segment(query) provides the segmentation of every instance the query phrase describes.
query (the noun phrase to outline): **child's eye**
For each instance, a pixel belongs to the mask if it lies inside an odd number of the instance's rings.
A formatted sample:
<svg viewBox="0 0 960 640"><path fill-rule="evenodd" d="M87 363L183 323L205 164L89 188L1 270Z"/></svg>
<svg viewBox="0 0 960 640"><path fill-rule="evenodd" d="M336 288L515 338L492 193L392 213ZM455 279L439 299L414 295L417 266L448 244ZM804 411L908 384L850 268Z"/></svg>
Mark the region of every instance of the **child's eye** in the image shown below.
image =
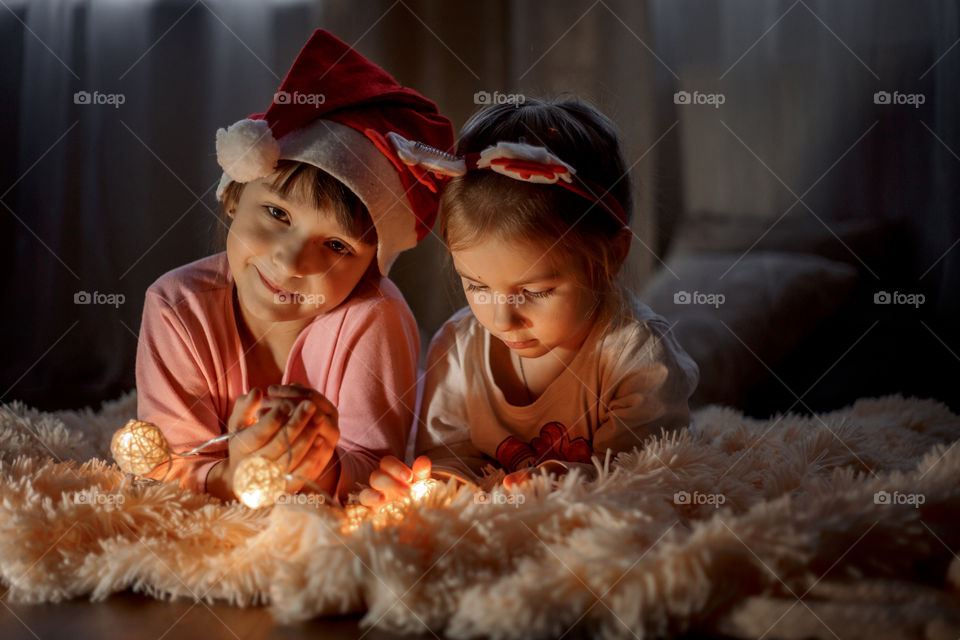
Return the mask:
<svg viewBox="0 0 960 640"><path fill-rule="evenodd" d="M352 253L349 246L338 240L331 240L326 243L329 248L340 255L351 255Z"/></svg>
<svg viewBox="0 0 960 640"><path fill-rule="evenodd" d="M524 296L536 299L541 299L546 298L553 294L554 289L550 289L542 291L534 292L526 290L522 291Z"/></svg>
<svg viewBox="0 0 960 640"><path fill-rule="evenodd" d="M273 206L265 205L264 208L269 216L281 222L288 222L289 220L287 213L283 210Z"/></svg>

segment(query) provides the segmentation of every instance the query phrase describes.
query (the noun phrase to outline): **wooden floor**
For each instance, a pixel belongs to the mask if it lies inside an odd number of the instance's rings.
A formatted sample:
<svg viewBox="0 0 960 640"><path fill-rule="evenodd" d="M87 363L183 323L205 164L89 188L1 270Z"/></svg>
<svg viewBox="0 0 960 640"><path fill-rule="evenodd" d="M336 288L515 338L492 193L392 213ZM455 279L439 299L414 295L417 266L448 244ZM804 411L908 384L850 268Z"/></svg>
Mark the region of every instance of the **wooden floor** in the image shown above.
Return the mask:
<svg viewBox="0 0 960 640"><path fill-rule="evenodd" d="M23 605L3 601L0 605L0 640L30 639L35 640L101 640L120 638L127 640L249 640L271 639L296 640L303 639L344 640L348 639L383 640L401 637L380 631L360 629L360 616L318 619L294 625L276 625L266 607L239 608L221 604L207 605L187 600L164 602L131 593L115 595L103 602L92 603L84 598L56 604ZM435 638L433 634L424 629L424 635L411 637Z"/></svg>
<svg viewBox="0 0 960 640"><path fill-rule="evenodd" d="M222 604L207 605L189 600L166 602L131 593L120 593L100 603L79 599L56 604L24 605L0 600L0 640L111 640L115 638L126 640L298 640L306 638L328 640L377 640L416 639L439 640L443 637L439 629L432 631L425 629L422 634L402 636L383 631L362 629L359 625L361 616L316 619L293 625L277 625L266 607L240 608ZM681 640L736 640L732 637L705 633L690 633L677 637ZM575 631L564 636L565 640L577 640L584 635Z"/></svg>

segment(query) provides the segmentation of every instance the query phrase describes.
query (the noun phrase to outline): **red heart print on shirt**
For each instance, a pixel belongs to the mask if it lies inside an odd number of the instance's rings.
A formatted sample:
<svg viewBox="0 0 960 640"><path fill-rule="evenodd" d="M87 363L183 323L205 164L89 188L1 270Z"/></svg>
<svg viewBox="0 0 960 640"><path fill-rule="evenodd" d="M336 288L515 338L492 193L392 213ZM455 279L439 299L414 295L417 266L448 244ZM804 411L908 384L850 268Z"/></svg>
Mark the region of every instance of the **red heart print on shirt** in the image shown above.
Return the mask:
<svg viewBox="0 0 960 640"><path fill-rule="evenodd" d="M525 467L534 466L546 460L552 460L582 463L589 463L593 452L589 441L582 437L570 439L563 424L558 422L550 422L541 428L539 436L533 438L528 445L515 436L508 436L498 446L496 452L497 460L508 473Z"/></svg>

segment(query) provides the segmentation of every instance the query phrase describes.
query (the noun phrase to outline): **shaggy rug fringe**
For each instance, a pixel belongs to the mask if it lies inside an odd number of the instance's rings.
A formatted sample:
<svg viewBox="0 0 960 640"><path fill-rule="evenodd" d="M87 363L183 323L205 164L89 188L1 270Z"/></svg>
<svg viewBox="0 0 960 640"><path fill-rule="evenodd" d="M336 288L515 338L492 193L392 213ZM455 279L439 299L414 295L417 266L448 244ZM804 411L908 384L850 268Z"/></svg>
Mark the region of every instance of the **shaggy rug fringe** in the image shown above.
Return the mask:
<svg viewBox="0 0 960 640"><path fill-rule="evenodd" d="M736 637L953 638L960 636L960 446L960 419L939 402L897 396L860 400L850 408L811 417L791 415L756 421L730 409L711 407L695 412L695 430L649 438L642 449L603 461L595 459L597 479L587 481L575 473L556 482L541 476L519 493L494 489L480 500L471 492L444 485L393 516L351 525L340 508L287 503L256 511L168 485L135 486L109 460L109 437L136 411L133 393L93 411L42 413L16 402L0 407L0 579L16 602L47 602L85 596L97 601L127 589L161 598L186 597L241 605L268 604L280 623L323 615L366 612L361 624L405 633L433 632L455 638L662 637L690 631L716 632Z"/></svg>

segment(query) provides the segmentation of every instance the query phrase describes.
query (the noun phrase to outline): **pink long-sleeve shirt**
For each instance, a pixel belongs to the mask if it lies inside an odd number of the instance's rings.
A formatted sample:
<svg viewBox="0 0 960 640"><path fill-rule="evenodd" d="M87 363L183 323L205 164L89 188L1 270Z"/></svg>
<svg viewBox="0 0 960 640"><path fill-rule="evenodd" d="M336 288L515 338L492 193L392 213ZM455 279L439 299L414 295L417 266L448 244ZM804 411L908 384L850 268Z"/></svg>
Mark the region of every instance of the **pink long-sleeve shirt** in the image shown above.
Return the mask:
<svg viewBox="0 0 960 640"><path fill-rule="evenodd" d="M414 415L419 338L415 319L397 287L387 278L361 282L348 299L332 311L319 315L299 333L289 355L281 384L300 383L319 391L338 408L340 436L337 452L342 467L335 495L341 499L360 482L365 482L382 457L392 454L402 459ZM181 266L160 277L146 292L136 363L139 419L155 423L164 433L174 452L183 452L227 431L227 422L237 399L249 391L248 369L235 316L233 301L234 281L224 252ZM166 478L177 480L183 488L203 492L210 468L225 457L229 445L225 442L210 446L199 455L174 459ZM156 473L166 472L165 464Z"/></svg>

